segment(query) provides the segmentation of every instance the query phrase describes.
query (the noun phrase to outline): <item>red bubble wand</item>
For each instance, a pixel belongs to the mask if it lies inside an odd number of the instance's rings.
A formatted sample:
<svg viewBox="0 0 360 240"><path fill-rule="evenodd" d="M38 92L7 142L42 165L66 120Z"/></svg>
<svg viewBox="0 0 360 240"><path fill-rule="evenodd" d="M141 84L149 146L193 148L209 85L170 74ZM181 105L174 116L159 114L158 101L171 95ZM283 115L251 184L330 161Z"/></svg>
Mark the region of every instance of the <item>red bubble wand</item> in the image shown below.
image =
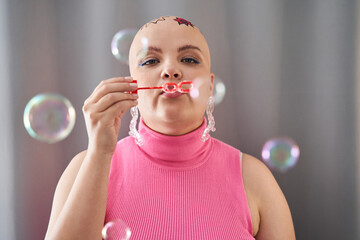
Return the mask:
<svg viewBox="0 0 360 240"><path fill-rule="evenodd" d="M131 93L137 93L138 90L160 89L161 89L165 92L170 93L174 93L178 91L178 92L183 93L190 93L190 91L194 86L193 82L191 81L181 81L181 82L177 84L173 82L168 82L162 85L163 86L147 87L141 87L134 91L130 92ZM133 80L134 83L138 82L136 81L138 80Z"/></svg>

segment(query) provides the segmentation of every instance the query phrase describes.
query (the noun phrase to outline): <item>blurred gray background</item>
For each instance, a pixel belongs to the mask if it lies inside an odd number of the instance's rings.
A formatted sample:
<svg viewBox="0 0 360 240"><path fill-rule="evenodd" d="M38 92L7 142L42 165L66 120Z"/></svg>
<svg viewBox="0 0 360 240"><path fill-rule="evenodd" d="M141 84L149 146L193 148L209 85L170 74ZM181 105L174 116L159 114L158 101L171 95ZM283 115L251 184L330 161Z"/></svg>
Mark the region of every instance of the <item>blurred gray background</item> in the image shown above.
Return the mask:
<svg viewBox="0 0 360 240"><path fill-rule="evenodd" d="M284 134L292 138L299 144L301 154L297 165L285 173L273 172L291 207L297 239L360 239L359 216L360 177L359 148L360 61L359 0L231 0L227 1L211 0L158 1L154 0L76 0L32 0L28 1L12 0L0 0L0 61L1 151L0 184L1 188L0 211L0 239L32 240L44 238L50 213L53 195L58 179L74 155L87 147L87 136L81 108L84 101L100 81L115 76L129 76L128 68L113 57L110 50L110 43L115 33L124 28L138 28L146 22L163 15L175 15L186 18L199 27L209 42L212 58L212 71L226 83L227 93L222 103L217 105L214 112L217 131L212 135L260 159L261 148L267 139ZM77 113L76 125L69 137L59 143L49 144L37 141L29 136L23 125L23 111L28 101L35 95L44 92L54 92L62 94L72 102ZM128 128L125 123L119 137L127 136ZM130 122L128 113L124 122Z"/></svg>

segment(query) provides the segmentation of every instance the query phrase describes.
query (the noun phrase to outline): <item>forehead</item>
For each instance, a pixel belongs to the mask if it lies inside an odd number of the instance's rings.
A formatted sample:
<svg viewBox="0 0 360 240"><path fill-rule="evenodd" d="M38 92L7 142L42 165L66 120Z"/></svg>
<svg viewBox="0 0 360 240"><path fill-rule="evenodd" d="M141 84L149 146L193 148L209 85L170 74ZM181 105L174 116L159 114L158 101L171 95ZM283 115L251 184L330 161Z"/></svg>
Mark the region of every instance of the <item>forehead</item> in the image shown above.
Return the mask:
<svg viewBox="0 0 360 240"><path fill-rule="evenodd" d="M197 27L190 22L184 19L176 17L162 17L147 23L140 29L135 37L132 45L130 51L130 55L131 55L140 50L143 46L145 40L149 46L155 46L163 48L177 48L183 45L191 44L196 46L206 53L208 52L208 47L205 39Z"/></svg>

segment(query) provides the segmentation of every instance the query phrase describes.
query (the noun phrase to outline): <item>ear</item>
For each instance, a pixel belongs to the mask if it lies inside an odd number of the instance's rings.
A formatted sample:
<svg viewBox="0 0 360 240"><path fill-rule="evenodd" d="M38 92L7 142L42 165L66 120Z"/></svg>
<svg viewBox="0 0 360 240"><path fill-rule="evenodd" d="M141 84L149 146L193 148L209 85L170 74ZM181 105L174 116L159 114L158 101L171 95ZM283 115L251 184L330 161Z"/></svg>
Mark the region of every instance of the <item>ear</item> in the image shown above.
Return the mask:
<svg viewBox="0 0 360 240"><path fill-rule="evenodd" d="M214 85L215 76L214 73L211 73L210 76L210 81L211 79L210 86L210 96L213 95Z"/></svg>

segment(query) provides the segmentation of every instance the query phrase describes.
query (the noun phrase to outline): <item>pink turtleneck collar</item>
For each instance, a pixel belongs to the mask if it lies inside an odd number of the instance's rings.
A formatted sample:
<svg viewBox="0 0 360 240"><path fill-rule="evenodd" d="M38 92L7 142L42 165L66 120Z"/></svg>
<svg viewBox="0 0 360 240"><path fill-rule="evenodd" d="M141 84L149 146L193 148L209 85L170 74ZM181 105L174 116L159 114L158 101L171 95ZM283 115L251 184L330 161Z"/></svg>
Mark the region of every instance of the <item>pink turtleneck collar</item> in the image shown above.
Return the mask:
<svg viewBox="0 0 360 240"><path fill-rule="evenodd" d="M210 149L211 151L212 138L209 138L206 142L201 141L202 134L206 127L206 119L204 118L203 124L195 130L187 134L179 136L171 136L158 133L146 126L142 119L139 124L139 132L143 140L143 145L139 148L154 162L165 167L176 168L194 168L199 166L207 160Z"/></svg>

